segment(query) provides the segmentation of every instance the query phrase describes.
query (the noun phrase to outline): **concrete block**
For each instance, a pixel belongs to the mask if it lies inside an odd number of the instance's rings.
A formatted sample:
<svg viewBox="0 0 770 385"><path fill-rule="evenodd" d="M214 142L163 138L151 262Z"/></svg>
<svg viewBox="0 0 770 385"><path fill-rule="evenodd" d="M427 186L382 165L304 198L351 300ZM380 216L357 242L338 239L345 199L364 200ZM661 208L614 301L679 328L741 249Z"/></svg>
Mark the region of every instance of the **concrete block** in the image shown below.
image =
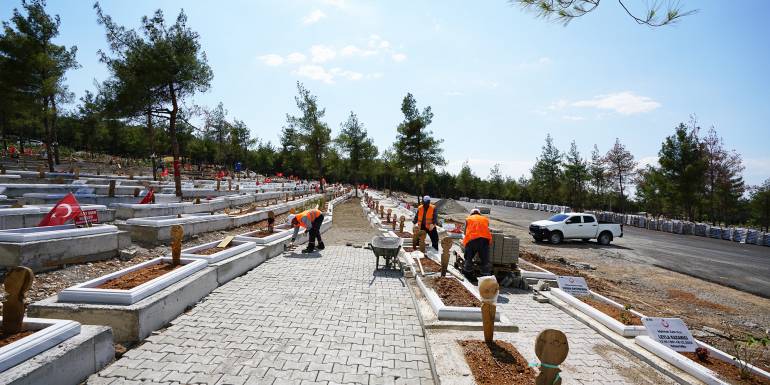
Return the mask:
<svg viewBox="0 0 770 385"><path fill-rule="evenodd" d="M86 380L88 376L99 371L114 359L114 352L113 337L111 329L105 326L99 326L81 325L80 333L22 363L0 373L0 383L16 385L36 385L40 384L75 385L79 384Z"/></svg>

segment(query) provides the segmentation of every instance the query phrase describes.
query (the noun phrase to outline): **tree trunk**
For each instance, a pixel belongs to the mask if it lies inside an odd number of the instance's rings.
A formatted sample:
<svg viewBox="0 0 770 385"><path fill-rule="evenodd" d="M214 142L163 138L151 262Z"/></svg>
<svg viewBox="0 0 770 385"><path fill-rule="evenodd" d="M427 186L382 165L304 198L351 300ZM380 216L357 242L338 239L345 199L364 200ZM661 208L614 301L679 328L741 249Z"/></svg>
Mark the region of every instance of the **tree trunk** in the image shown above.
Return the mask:
<svg viewBox="0 0 770 385"><path fill-rule="evenodd" d="M48 116L47 109L48 103L46 98L44 102L44 106L43 111L44 114L43 119L43 123L46 136L45 145L48 167L50 172L54 172L54 161L52 151L52 147L53 137Z"/></svg>
<svg viewBox="0 0 770 385"><path fill-rule="evenodd" d="M157 155L155 152L155 142L154 127L153 127L151 111L149 109L147 112L147 124L151 156L152 168L153 180L157 182L157 176L156 159Z"/></svg>
<svg viewBox="0 0 770 385"><path fill-rule="evenodd" d="M54 144L53 142L54 160L56 165L60 165L59 145L58 138L58 133L56 127L57 109L54 95L50 98L52 109L51 124L51 128Z"/></svg>
<svg viewBox="0 0 770 385"><path fill-rule="evenodd" d="M181 177L179 163L180 153L176 129L176 119L178 111L178 105L175 91L173 84L169 84L169 91L172 101L172 108L169 121L169 129L172 145L173 166L174 170L175 192L176 196L182 198Z"/></svg>

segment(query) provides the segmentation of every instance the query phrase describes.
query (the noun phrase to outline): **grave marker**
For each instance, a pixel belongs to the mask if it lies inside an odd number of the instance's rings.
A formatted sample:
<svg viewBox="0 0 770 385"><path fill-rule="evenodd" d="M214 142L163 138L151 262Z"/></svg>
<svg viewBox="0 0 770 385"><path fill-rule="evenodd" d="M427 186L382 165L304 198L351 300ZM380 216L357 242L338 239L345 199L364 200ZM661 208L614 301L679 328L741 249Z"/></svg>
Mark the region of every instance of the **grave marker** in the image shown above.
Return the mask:
<svg viewBox="0 0 770 385"><path fill-rule="evenodd" d="M579 297L589 296L590 294L587 284L583 277L561 276L557 276L557 281L559 288L566 293L574 296Z"/></svg>
<svg viewBox="0 0 770 385"><path fill-rule="evenodd" d="M6 275L4 283L4 287L7 294L3 306L2 330L5 335L14 334L22 331L24 315L26 307L24 302L25 294L30 288L34 279L34 275L31 269L21 266L15 266Z"/></svg>
<svg viewBox="0 0 770 385"><path fill-rule="evenodd" d="M109 197L114 197L115 195L115 188L116 182L114 179L109 181L108 194Z"/></svg>
<svg viewBox="0 0 770 385"><path fill-rule="evenodd" d="M536 385L560 385L562 380L559 374L561 371L558 367L567 357L569 350L568 342L565 334L559 330L551 329L546 329L539 334L535 343L535 352L540 362L533 366L540 366L540 372L536 379Z"/></svg>
<svg viewBox="0 0 770 385"><path fill-rule="evenodd" d="M447 269L449 261L449 253L453 242L451 238L446 237L441 240L442 253L441 256L441 276L444 277L446 276Z"/></svg>
<svg viewBox="0 0 770 385"><path fill-rule="evenodd" d="M225 248L233 241L234 237L235 236L227 236L215 247L220 248Z"/></svg>
<svg viewBox="0 0 770 385"><path fill-rule="evenodd" d="M400 218L399 231L399 232L403 233L404 229L404 226L405 216L402 215Z"/></svg>
<svg viewBox="0 0 770 385"><path fill-rule="evenodd" d="M486 276L479 278L478 283L479 293L482 300L481 310L482 316L482 323L484 335L484 340L487 342L492 342L493 340L495 314L496 312L496 303L499 292L499 284L494 276ZM444 275L445 271L444 259L442 254L442 276ZM450 238L444 238L451 240Z"/></svg>
<svg viewBox="0 0 770 385"><path fill-rule="evenodd" d="M667 347L678 352L694 352L698 347L685 323L680 318L670 318L644 317L641 321L647 330L649 336L653 339Z"/></svg>
<svg viewBox="0 0 770 385"><path fill-rule="evenodd" d="M183 225L173 225L171 228L171 235L172 243L171 247L172 251L172 263L175 267L181 264L181 244L184 234Z"/></svg>

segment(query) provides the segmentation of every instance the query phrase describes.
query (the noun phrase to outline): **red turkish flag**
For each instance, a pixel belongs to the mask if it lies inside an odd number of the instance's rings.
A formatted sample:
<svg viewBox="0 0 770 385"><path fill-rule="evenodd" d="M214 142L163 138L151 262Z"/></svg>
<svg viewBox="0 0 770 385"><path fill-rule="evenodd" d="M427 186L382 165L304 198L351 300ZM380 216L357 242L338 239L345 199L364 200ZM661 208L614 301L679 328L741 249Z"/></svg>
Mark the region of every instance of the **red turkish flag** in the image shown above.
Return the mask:
<svg viewBox="0 0 770 385"><path fill-rule="evenodd" d="M81 215L82 211L74 195L70 192L54 206L38 225L38 227L47 226L53 226L65 224L69 220Z"/></svg>
<svg viewBox="0 0 770 385"><path fill-rule="evenodd" d="M279 172L275 174L277 175L275 176L279 177L283 177L283 173L281 172Z"/></svg>
<svg viewBox="0 0 770 385"><path fill-rule="evenodd" d="M152 189L150 189L146 196L138 203L141 204L148 204L152 203L154 195L154 190Z"/></svg>
<svg viewBox="0 0 770 385"><path fill-rule="evenodd" d="M263 181L266 183L270 183L272 182L271 178L267 177L269 178L267 178Z"/></svg>
<svg viewBox="0 0 770 385"><path fill-rule="evenodd" d="M168 176L169 174L168 169L164 168L161 173L161 176L164 177Z"/></svg>

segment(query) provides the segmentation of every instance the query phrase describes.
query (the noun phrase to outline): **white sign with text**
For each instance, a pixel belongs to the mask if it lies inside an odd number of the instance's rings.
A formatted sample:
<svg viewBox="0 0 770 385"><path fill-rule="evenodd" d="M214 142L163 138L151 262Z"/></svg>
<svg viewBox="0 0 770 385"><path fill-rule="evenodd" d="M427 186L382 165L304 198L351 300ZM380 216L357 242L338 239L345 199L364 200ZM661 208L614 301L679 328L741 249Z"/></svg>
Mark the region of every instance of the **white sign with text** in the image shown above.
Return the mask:
<svg viewBox="0 0 770 385"><path fill-rule="evenodd" d="M649 336L658 342L678 352L694 352L697 347L695 341L685 323L680 318L667 318L645 317L641 320L647 331Z"/></svg>
<svg viewBox="0 0 770 385"><path fill-rule="evenodd" d="M568 294L578 297L589 296L590 294L586 281L583 277L563 276L558 276L557 280L559 288Z"/></svg>

